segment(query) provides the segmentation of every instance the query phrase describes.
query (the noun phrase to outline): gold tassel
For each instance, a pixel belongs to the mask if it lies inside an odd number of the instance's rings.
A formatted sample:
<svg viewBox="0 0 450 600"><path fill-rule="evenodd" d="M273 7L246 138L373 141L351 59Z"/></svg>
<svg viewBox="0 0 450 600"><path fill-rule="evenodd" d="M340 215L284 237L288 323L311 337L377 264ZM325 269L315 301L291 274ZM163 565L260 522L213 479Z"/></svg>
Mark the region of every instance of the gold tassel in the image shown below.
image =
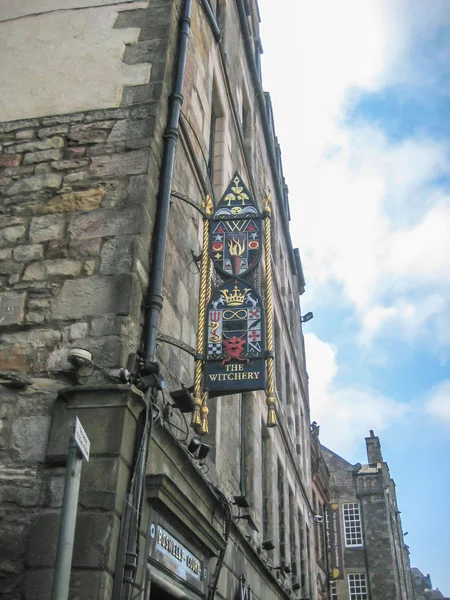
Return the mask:
<svg viewBox="0 0 450 600"><path fill-rule="evenodd" d="M277 422L275 408L275 399L273 398L268 398L267 401L268 410L266 426L269 428L275 427L277 426Z"/></svg>
<svg viewBox="0 0 450 600"><path fill-rule="evenodd" d="M201 416L201 427L199 431L198 432L199 435L205 435L209 433L208 424L208 420L207 415L208 417L209 410L207 406L207 396L208 398L207 392L205 392L203 398L203 402L200 410Z"/></svg>
<svg viewBox="0 0 450 600"><path fill-rule="evenodd" d="M195 429L201 425L200 406L201 408L201 399L197 398L194 398L194 405L191 422L191 426Z"/></svg>

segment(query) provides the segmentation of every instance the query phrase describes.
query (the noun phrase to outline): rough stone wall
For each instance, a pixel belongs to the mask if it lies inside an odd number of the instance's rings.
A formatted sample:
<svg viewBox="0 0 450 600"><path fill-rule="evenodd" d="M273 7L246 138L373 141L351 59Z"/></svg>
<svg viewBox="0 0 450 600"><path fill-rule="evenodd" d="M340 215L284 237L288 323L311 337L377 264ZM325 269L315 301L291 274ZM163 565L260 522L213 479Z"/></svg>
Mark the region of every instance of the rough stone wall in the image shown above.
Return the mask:
<svg viewBox="0 0 450 600"><path fill-rule="evenodd" d="M364 548L344 548L344 565L347 577L348 572L366 572L369 578L370 588L370 596L372 600L400 600L411 597L412 591L411 585L408 581L409 566L404 549L404 545L395 492L395 486L385 462L368 470L358 464L353 466L339 456L322 446L323 455L331 474L331 499L341 502L359 502L362 521ZM348 598L348 587L346 583L337 581L338 597ZM380 458L378 438L371 437L366 439L371 443L376 442L375 450ZM344 531L341 517L342 538L344 543ZM374 456L368 452L369 458Z"/></svg>
<svg viewBox="0 0 450 600"><path fill-rule="evenodd" d="M173 54L169 47L177 35L177 17L171 2L159 2L157 11L143 9L120 13L108 25L123 30L128 43L120 57L126 64L144 66L148 73L139 86L121 87L117 107L88 110L67 114L51 114L23 119L0 123L0 540L0 595L6 599L49 597L57 531L64 479L63 457L50 464L47 450L50 427L55 417L55 401L60 389L74 383L66 352L74 345L92 350L95 363L104 368L125 366L139 348L142 297L148 283L148 264L156 194ZM83 547L83 537L77 537L74 568L100 568L96 575L85 574L73 581L81 596L99 599L110 592L121 502L101 501L98 493L87 497L82 490L83 506L99 513L92 517L84 514L79 526L92 541L92 548ZM102 448L103 435L114 435L106 429L107 418L90 411L84 425L91 434L93 462L84 468L83 483L114 498L120 489L121 499L129 477L127 469L115 459L122 450ZM129 421L127 435L133 440L135 425ZM72 12L64 12L69 27ZM24 564L32 568L25 579ZM99 578L102 567L110 573ZM92 435L99 427L101 435ZM68 443L70 427L65 432Z"/></svg>
<svg viewBox="0 0 450 600"><path fill-rule="evenodd" d="M95 362L104 368L124 366L139 348L142 294L148 283L148 260L172 71L180 2L161 0L144 9L121 12L114 28L140 30L123 52L126 65L151 64L150 84L125 87L119 107L36 117L5 123L0 127L0 194L0 364L2 395L0 413L4 444L0 454L3 481L8 479L0 514L3 520L5 566L0 584L10 600L17 600L24 586L23 563L30 565L25 598L47 597L54 555L39 556L40 533L47 532L44 544L54 546L64 470L60 463L49 465L48 430L66 408L61 396L55 405L58 390L72 381L66 360L68 347L76 345L92 350ZM253 114L252 164L246 161L239 117L244 77L251 107L257 104L246 63L234 3L228 3L225 60L231 83L229 91L223 80L222 66L200 3L194 3L186 73L184 110L195 128L194 146L201 173L197 173L182 135L177 150L173 188L200 203L205 193L199 180L206 178L213 81L215 77L228 115L221 132L224 151L213 191L220 195L236 167L261 201L267 189L274 189L257 109ZM255 509L256 523L261 523L261 436L266 414L264 393L248 394L245 465L235 449L242 442L239 418L242 399L227 397L211 402L211 437L217 451L210 472L230 498L245 489ZM196 210L173 198L169 226L160 331L195 346L199 276L191 253L198 255L201 243L201 220ZM291 487L303 520L302 538L312 526L308 505L310 476L309 457L309 408L296 363L304 359L287 334L281 339L292 368L298 411L303 410L298 438L303 440L302 488L296 464L298 456L282 409L279 430L269 432L272 461L268 468L271 489L270 514L274 542L280 540L276 472L278 459L285 469L286 524L289 520L287 503ZM82 498L88 514L81 527L96 541L91 554L83 544L76 551L74 586L82 598L107 598L111 590L120 503L98 502L93 495ZM256 599L285 597L280 577L266 568L256 551L263 538L241 522L235 523L219 587L219 597L229 598L242 572L248 573ZM86 429L102 427L102 441L95 441L88 481L95 482L103 464L106 493L122 495L128 481L129 455L106 445L112 431L93 407ZM158 356L169 391L192 383L193 359L167 343L158 345ZM281 283L294 277L292 268L285 262L277 281L276 312L293 312L294 317L282 316L283 327L300 327L300 308L296 291ZM185 479L185 461L169 456L167 436L163 437L164 445L148 470ZM275 259L287 254L288 244L280 228L278 199L274 198ZM307 595L313 539L308 550L304 542L298 573ZM172 436L181 440L180 432L168 426ZM280 559L278 544L271 559ZM95 585L86 573L95 570ZM237 115L231 109L231 101L237 101ZM196 120L189 110L196 104ZM302 340L299 331L293 341Z"/></svg>

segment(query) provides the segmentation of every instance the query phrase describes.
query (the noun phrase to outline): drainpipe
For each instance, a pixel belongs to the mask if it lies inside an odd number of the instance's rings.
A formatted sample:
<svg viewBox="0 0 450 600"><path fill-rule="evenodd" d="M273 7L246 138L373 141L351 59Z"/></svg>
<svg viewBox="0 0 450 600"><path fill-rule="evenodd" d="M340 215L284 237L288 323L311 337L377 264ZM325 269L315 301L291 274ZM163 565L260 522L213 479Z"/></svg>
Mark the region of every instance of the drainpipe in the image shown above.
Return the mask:
<svg viewBox="0 0 450 600"><path fill-rule="evenodd" d="M168 119L164 136L163 156L159 184L155 225L152 238L151 267L149 285L145 303L148 308L145 318L143 345L143 365L142 374L146 375L160 371L158 366L153 362L155 358L159 319L163 303L163 280L172 183L176 148L179 135L178 128L183 97L182 93L191 20L192 0L185 0L180 21L178 52L176 63L173 90L169 100ZM151 438L152 416L152 395L156 384L152 384L146 392L146 404L145 421L141 433L137 435L139 448L133 470L131 488L125 500L122 518L123 525L118 546L118 567L116 573L120 580L115 581L113 596L116 600L131 600L139 559L139 528L148 453Z"/></svg>
<svg viewBox="0 0 450 600"><path fill-rule="evenodd" d="M171 191L176 148L179 135L178 127L183 97L182 93L191 20L191 14L192 0L185 0L183 12L180 21L180 32L178 54L173 91L170 100L169 114L164 139L163 158L160 177L155 225L153 235L151 255L151 267L149 285L146 300L148 310L145 320L143 357L145 364L153 361L155 356L159 319L163 303L163 281Z"/></svg>
<svg viewBox="0 0 450 600"><path fill-rule="evenodd" d="M215 41L219 43L222 39L222 34L219 27L214 13L208 1L209 0L201 0L202 6L205 12L211 27Z"/></svg>

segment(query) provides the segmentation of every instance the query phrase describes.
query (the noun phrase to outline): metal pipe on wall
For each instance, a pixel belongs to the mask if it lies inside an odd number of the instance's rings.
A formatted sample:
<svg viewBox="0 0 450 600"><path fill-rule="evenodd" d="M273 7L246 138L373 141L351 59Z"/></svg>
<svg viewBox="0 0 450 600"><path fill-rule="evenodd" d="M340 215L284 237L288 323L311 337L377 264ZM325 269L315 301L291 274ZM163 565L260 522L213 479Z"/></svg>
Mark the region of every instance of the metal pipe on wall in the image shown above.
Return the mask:
<svg viewBox="0 0 450 600"><path fill-rule="evenodd" d="M183 87L191 19L192 0L185 0L180 20L178 48L173 89L169 101L168 119L164 135L164 145L157 200L156 218L152 241L150 279L145 303L149 307L145 317L143 344L143 356L144 368L154 361L156 350L159 320L163 304L163 280L173 175L176 149L179 136L179 126L181 107L183 103ZM120 568L116 575L113 597L122 600L130 600L134 587L134 583L139 562L139 516L141 512L147 461L151 436L152 420L152 413L151 409L153 386L146 393L147 407L145 421L139 440L139 448L133 470L131 488L124 503L122 518L124 522L118 546L118 564Z"/></svg>
<svg viewBox="0 0 450 600"><path fill-rule="evenodd" d="M183 11L180 21L179 46L174 85L170 100L168 120L164 136L163 158L159 186L155 226L153 235L151 255L152 259L149 283L146 304L149 308L145 318L144 339L144 359L146 363L153 361L155 356L159 319L163 303L163 285L164 269L172 183L176 148L179 135L178 131L181 108L184 99L182 93L191 20L192 0L185 0Z"/></svg>

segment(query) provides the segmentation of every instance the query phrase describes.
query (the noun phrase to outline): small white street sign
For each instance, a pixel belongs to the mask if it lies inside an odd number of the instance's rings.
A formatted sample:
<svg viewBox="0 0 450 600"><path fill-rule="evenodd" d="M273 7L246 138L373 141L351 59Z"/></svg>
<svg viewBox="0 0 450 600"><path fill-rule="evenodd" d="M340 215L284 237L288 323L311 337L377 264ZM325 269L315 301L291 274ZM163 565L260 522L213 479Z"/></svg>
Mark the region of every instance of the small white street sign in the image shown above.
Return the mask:
<svg viewBox="0 0 450 600"><path fill-rule="evenodd" d="M86 433L79 420L76 416L74 434L74 439L79 449L87 462L89 462L90 442L89 438L87 437Z"/></svg>

